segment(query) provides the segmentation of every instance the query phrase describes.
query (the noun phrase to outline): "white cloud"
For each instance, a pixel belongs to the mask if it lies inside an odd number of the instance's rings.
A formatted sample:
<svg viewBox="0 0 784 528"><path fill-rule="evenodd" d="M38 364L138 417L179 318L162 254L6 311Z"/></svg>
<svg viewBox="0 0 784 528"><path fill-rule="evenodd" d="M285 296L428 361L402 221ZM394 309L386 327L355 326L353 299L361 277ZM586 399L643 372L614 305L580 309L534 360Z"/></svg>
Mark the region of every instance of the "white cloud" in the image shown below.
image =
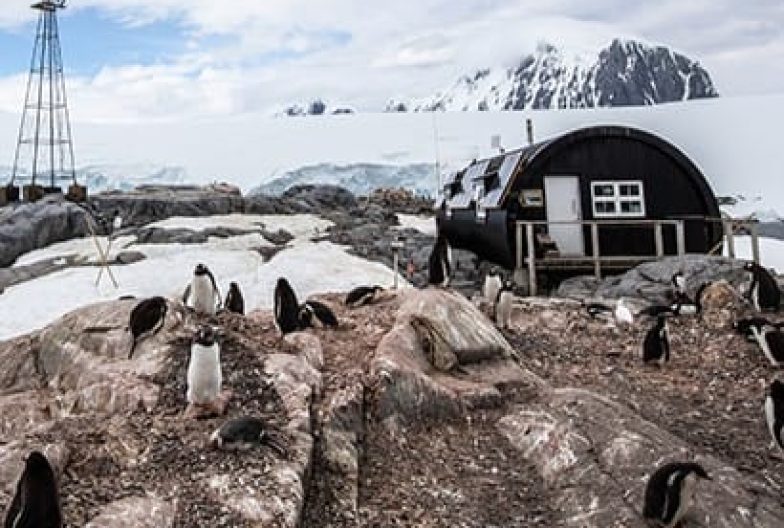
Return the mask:
<svg viewBox="0 0 784 528"><path fill-rule="evenodd" d="M546 3L539 0L401 0L385 4L356 0L248 0L239 4L212 0L80 0L69 7L72 11L94 8L130 27L173 19L183 30L188 52L163 64L107 66L91 77L70 77L69 85L75 118L109 120L247 112L317 97L352 103L363 109L380 109L388 96L424 96L450 85L456 77L481 67L512 63L543 39L583 52L598 50L616 36L639 38L673 47L702 62L713 75L722 94L784 91L784 71L780 67L784 52L784 4L779 0L749 0L740 7L735 0L665 0L655 3L621 0L554 0ZM0 28L18 28L32 16L26 0L3 0ZM0 109L15 111L21 106L19 76L0 78Z"/></svg>

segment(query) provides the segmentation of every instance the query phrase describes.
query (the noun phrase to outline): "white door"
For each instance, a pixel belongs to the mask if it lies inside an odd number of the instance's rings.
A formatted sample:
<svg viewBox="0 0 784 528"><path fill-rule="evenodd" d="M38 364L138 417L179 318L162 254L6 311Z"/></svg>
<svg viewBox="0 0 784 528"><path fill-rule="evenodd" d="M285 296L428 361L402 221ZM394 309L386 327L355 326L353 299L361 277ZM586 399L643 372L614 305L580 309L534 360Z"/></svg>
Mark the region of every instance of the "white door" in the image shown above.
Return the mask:
<svg viewBox="0 0 784 528"><path fill-rule="evenodd" d="M548 222L582 221L579 178L575 176L546 176L544 180L545 191L546 211ZM583 230L581 224L566 224L548 223L548 231L551 238L556 244L562 256L585 256L584 247Z"/></svg>

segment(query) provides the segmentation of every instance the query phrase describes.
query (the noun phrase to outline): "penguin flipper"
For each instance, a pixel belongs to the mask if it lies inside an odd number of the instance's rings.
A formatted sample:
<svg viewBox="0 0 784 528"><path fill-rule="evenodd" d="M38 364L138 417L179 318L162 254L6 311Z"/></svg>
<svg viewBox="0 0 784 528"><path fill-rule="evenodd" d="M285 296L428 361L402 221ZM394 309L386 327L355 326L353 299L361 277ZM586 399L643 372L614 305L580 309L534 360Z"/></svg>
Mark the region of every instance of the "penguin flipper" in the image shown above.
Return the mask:
<svg viewBox="0 0 784 528"><path fill-rule="evenodd" d="M183 304L187 305L188 298L190 297L191 289L191 284L188 284L185 289L182 296L182 300Z"/></svg>
<svg viewBox="0 0 784 528"><path fill-rule="evenodd" d="M137 338L134 337L132 341L132 343L131 347L129 351L128 358L127 357L128 360L132 359L137 343Z"/></svg>

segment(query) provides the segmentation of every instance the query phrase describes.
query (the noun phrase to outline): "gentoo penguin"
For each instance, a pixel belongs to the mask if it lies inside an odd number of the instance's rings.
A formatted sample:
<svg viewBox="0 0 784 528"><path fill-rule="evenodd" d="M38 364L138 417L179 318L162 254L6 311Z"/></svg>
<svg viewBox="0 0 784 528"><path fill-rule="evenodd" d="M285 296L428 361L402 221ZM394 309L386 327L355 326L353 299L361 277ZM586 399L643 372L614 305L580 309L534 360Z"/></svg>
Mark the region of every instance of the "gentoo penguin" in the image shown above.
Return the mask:
<svg viewBox="0 0 784 528"><path fill-rule="evenodd" d="M201 406L208 405L216 401L221 393L222 379L222 373L220 361L220 348L215 330L209 326L204 325L199 327L194 337L191 347L190 359L187 374L187 401L192 404Z"/></svg>
<svg viewBox="0 0 784 528"><path fill-rule="evenodd" d="M16 491L5 519L4 528L61 528L63 524L57 484L54 473L46 457L38 451L34 451L25 459L25 468L17 484Z"/></svg>
<svg viewBox="0 0 784 528"><path fill-rule="evenodd" d="M676 292L675 297L675 301L671 306L673 312L677 315L691 315L700 314L702 311L702 296L705 290L711 283L702 283L695 293L694 300L690 299L685 292Z"/></svg>
<svg viewBox="0 0 784 528"><path fill-rule="evenodd" d="M623 298L619 298L616 303L616 306L614 311L614 315L616 322L623 324L633 324L633 315L630 309L626 305Z"/></svg>
<svg viewBox="0 0 784 528"><path fill-rule="evenodd" d="M498 294L497 300L495 304L495 314L496 326L507 330L511 324L511 317L514 298L514 282L506 280Z"/></svg>
<svg viewBox="0 0 784 528"><path fill-rule="evenodd" d="M338 320L333 311L325 304L318 301L308 300L303 303L300 307L299 316L300 328L314 327L314 323L322 327L336 328L339 324Z"/></svg>
<svg viewBox="0 0 784 528"><path fill-rule="evenodd" d="M198 314L215 315L217 306L220 302L220 294L213 275L205 265L200 263L196 266L192 280L186 289L183 295L183 303L187 304L190 297L191 299L191 305Z"/></svg>
<svg viewBox="0 0 784 528"><path fill-rule="evenodd" d="M772 276L770 272L755 262L749 262L745 264L744 269L752 273L752 283L750 287L749 294L750 301L758 311L776 311L780 310L781 294L777 281Z"/></svg>
<svg viewBox="0 0 784 528"><path fill-rule="evenodd" d="M753 317L750 317L739 319L732 324L737 333L747 338L747 341L753 342L757 342L754 332L752 331L752 327L756 328L757 332L761 332L762 328L767 325L781 329L784 323L776 323L772 322L766 318L757 316Z"/></svg>
<svg viewBox="0 0 784 528"><path fill-rule="evenodd" d="M601 315L610 314L613 310L611 307L600 303L593 302L585 305L586 311L591 318L594 319Z"/></svg>
<svg viewBox="0 0 784 528"><path fill-rule="evenodd" d="M283 335L296 331L300 328L299 313L299 304L295 293L287 280L282 277L278 279L274 293L274 312L276 324Z"/></svg>
<svg viewBox="0 0 784 528"><path fill-rule="evenodd" d="M224 304L225 309L231 312L244 315L244 299L237 283L235 282L231 282Z"/></svg>
<svg viewBox="0 0 784 528"><path fill-rule="evenodd" d="M774 380L770 385L768 394L765 401L765 415L769 431L775 444L784 452L784 383L779 380Z"/></svg>
<svg viewBox="0 0 784 528"><path fill-rule="evenodd" d="M149 331L151 336L159 331L164 325L167 312L167 304L165 298L158 296L157 296L140 301L132 310L130 314L128 330L129 328L132 338L132 344L128 355L128 359L132 358L136 346L141 336Z"/></svg>
<svg viewBox="0 0 784 528"><path fill-rule="evenodd" d="M376 299L379 292L383 291L383 287L376 285L372 286L360 286L353 289L348 293L345 299L345 304L350 307L353 308L372 303Z"/></svg>
<svg viewBox="0 0 784 528"><path fill-rule="evenodd" d="M429 284L446 288L449 282L451 271L449 256L449 248L447 240L444 236L439 234L431 252L429 259Z"/></svg>
<svg viewBox="0 0 784 528"><path fill-rule="evenodd" d="M701 465L695 463L674 462L666 464L655 471L649 479L646 487L643 511L644 518L656 521L666 528L672 528L678 524L693 506L696 487L698 479L712 480Z"/></svg>
<svg viewBox="0 0 784 528"><path fill-rule="evenodd" d="M643 361L646 363L657 363L661 367L665 362L669 361L670 351L668 329L665 315L661 314L657 318L657 322L646 334L643 343Z"/></svg>
<svg viewBox="0 0 784 528"><path fill-rule="evenodd" d="M252 417L239 417L227 421L212 433L209 443L213 447L222 450L233 451L248 450L263 444L268 445L274 449L282 456L286 457L287 451L282 442L270 435L267 427L261 419Z"/></svg>
<svg viewBox="0 0 784 528"><path fill-rule="evenodd" d="M486 301L495 304L498 298L498 295L503 286L502 279L496 267L492 267L485 278L483 289L483 295Z"/></svg>
<svg viewBox="0 0 784 528"><path fill-rule="evenodd" d="M784 361L784 333L775 326L764 324L761 328L751 325L750 330L764 355L774 367L779 367Z"/></svg>

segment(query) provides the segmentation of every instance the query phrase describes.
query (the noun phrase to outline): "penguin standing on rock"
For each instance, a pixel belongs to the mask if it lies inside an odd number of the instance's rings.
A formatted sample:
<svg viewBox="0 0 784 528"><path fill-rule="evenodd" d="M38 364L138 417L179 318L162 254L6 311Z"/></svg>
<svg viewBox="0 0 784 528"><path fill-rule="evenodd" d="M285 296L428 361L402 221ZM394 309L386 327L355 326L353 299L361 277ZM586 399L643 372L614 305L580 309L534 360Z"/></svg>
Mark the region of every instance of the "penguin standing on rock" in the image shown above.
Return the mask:
<svg viewBox="0 0 784 528"><path fill-rule="evenodd" d="M503 286L502 279L497 268L493 267L490 270L485 279L483 287L483 295L486 300L491 303L495 303L498 299L498 295Z"/></svg>
<svg viewBox="0 0 784 528"><path fill-rule="evenodd" d="M210 270L205 265L200 263L196 266L192 280L186 289L183 295L183 303L187 305L190 298L191 305L197 314L215 315L217 307L220 302L220 293L214 278Z"/></svg>
<svg viewBox="0 0 784 528"><path fill-rule="evenodd" d="M514 297L513 289L515 284L511 281L505 281L501 289L498 294L497 301L495 304L495 315L496 325L502 329L508 329L511 325L511 319Z"/></svg>
<svg viewBox="0 0 784 528"><path fill-rule="evenodd" d="M287 457L287 451L283 443L270 434L266 425L261 419L252 417L242 417L228 420L211 434L209 443L213 448L229 451L240 451L249 450L256 446L265 444L271 447L283 457Z"/></svg>
<svg viewBox="0 0 784 528"><path fill-rule="evenodd" d="M761 350L772 366L777 367L781 366L784 362L784 333L775 326L768 324L763 324L761 328L754 325L750 326L750 331L757 342Z"/></svg>
<svg viewBox="0 0 784 528"><path fill-rule="evenodd" d="M370 304L377 299L379 293L384 290L381 286L376 285L374 286L360 286L353 289L348 293L345 299L345 304L351 308L355 308L364 305Z"/></svg>
<svg viewBox="0 0 784 528"><path fill-rule="evenodd" d="M781 293L777 282L770 272L755 262L749 262L745 264L744 269L752 273L752 282L749 291L749 297L751 302L758 311L779 311L781 302Z"/></svg>
<svg viewBox="0 0 784 528"><path fill-rule="evenodd" d="M207 406L217 401L221 393L222 379L222 373L220 359L220 347L215 330L211 327L204 325L198 329L193 339L187 373L187 400L190 404L198 406Z"/></svg>
<svg viewBox="0 0 784 528"><path fill-rule="evenodd" d="M46 457L38 451L34 451L25 459L25 468L17 484L16 491L4 522L4 528L61 528L63 524L57 484L53 470Z"/></svg>
<svg viewBox="0 0 784 528"><path fill-rule="evenodd" d="M301 328L313 327L315 323L322 327L336 328L339 326L339 322L333 311L325 304L318 301L308 300L300 306L299 319Z"/></svg>
<svg viewBox="0 0 784 528"><path fill-rule="evenodd" d="M646 334L643 343L643 360L645 364L656 363L661 367L665 362L669 361L670 353L669 334L665 315L661 314L657 317L657 322Z"/></svg>
<svg viewBox="0 0 784 528"><path fill-rule="evenodd" d="M231 282L224 304L225 309L231 312L244 315L244 299L237 283L235 282Z"/></svg>
<svg viewBox="0 0 784 528"><path fill-rule="evenodd" d="M445 288L448 287L451 272L451 268L449 254L450 252L447 240L443 235L439 234L429 257L429 276L428 280L429 284Z"/></svg>
<svg viewBox="0 0 784 528"><path fill-rule="evenodd" d="M274 312L276 324L282 335L285 335L300 329L300 307L295 293L287 280L282 277L278 279L274 293Z"/></svg>
<svg viewBox="0 0 784 528"><path fill-rule="evenodd" d="M774 380L770 385L768 394L766 398L764 407L767 425L773 441L778 448L784 452L784 383L779 380Z"/></svg>
<svg viewBox="0 0 784 528"><path fill-rule="evenodd" d="M696 486L699 479L712 480L702 466L696 463L672 462L658 468L650 477L646 486L643 511L643 516L647 519L652 520L667 528L673 528L684 518L694 504Z"/></svg>
<svg viewBox="0 0 784 528"><path fill-rule="evenodd" d="M151 336L156 333L163 327L168 308L166 301L163 297L157 296L143 300L138 303L132 310L130 314L128 328L131 333L132 339L131 347L128 355L128 359L132 358L136 346L141 336L149 332Z"/></svg>

